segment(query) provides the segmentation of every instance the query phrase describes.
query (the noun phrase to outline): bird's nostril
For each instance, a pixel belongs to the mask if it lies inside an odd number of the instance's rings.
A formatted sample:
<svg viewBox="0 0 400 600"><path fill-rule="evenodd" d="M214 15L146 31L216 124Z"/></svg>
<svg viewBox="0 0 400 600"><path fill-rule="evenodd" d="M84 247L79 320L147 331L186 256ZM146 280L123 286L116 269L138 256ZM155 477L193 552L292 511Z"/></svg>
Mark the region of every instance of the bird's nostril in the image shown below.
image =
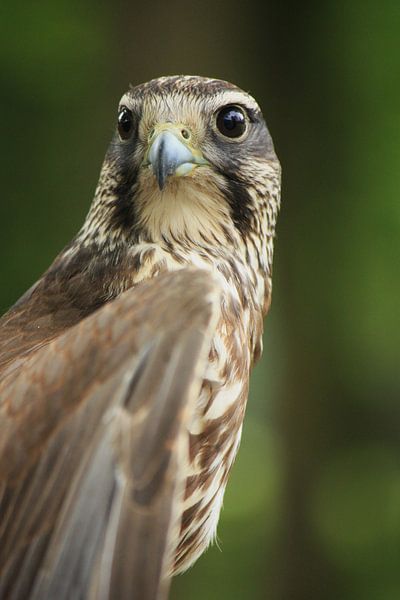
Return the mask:
<svg viewBox="0 0 400 600"><path fill-rule="evenodd" d="M188 130L186 129L182 129L181 132L181 134L184 139L188 139L190 138L190 134Z"/></svg>

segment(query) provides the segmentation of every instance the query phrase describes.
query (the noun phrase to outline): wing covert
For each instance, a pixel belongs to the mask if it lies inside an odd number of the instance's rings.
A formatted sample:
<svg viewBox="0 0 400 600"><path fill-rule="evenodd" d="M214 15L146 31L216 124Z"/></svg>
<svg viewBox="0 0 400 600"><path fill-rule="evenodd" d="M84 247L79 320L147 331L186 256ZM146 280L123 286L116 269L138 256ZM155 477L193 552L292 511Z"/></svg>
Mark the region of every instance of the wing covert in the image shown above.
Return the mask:
<svg viewBox="0 0 400 600"><path fill-rule="evenodd" d="M183 490L179 476L181 461L185 451L185 427L199 390L216 321L219 287L204 271L183 270L160 276L126 292L49 343L26 356L16 368L11 365L4 371L0 385L0 538L0 597L22 600L78 599L137 598L145 600L166 598L168 583L164 578L173 554L171 528L177 525L174 512L175 500Z"/></svg>

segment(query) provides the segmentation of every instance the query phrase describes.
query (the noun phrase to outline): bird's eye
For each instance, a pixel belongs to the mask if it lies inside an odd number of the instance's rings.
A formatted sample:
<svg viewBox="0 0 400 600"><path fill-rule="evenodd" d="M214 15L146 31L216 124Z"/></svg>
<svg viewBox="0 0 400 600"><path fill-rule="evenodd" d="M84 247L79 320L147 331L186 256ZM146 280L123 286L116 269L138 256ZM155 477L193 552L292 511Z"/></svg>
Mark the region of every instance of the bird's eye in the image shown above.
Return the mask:
<svg viewBox="0 0 400 600"><path fill-rule="evenodd" d="M120 110L118 116L118 131L121 139L125 140L129 138L132 132L133 128L133 116L131 111L127 107L123 106Z"/></svg>
<svg viewBox="0 0 400 600"><path fill-rule="evenodd" d="M217 127L220 133L229 138L237 138L243 135L246 130L246 118L242 109L234 106L226 106L219 111L216 122Z"/></svg>

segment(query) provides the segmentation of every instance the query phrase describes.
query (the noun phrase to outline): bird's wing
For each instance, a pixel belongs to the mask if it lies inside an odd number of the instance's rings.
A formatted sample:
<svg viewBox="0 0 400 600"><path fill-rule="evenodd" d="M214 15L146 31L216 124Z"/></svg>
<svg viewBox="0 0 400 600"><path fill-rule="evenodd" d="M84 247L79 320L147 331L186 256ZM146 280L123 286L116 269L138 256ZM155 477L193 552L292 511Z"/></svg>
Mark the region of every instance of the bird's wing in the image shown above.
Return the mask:
<svg viewBox="0 0 400 600"><path fill-rule="evenodd" d="M184 270L158 277L126 292L46 345L29 354L18 369L8 368L0 383L0 597L15 600L152 599L166 598L168 584L163 577L173 559L172 528L180 526L173 509L184 488L179 474L187 443L186 428L201 383L215 326L220 294L217 284L203 271Z"/></svg>

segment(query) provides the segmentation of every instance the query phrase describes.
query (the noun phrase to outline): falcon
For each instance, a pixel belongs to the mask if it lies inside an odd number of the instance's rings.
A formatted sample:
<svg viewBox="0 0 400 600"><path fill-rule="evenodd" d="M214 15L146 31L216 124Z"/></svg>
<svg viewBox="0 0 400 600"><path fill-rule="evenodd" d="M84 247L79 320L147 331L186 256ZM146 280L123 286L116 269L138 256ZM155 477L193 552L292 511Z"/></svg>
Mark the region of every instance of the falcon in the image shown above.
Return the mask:
<svg viewBox="0 0 400 600"><path fill-rule="evenodd" d="M170 577L189 568L214 539L227 480L239 446L249 386L249 373L262 352L263 319L270 305L273 245L280 192L280 166L259 106L251 96L227 81L191 76L162 77L130 89L120 100L114 136L106 154L94 198L82 228L39 279L0 320L0 597L15 600L166 599Z"/></svg>

